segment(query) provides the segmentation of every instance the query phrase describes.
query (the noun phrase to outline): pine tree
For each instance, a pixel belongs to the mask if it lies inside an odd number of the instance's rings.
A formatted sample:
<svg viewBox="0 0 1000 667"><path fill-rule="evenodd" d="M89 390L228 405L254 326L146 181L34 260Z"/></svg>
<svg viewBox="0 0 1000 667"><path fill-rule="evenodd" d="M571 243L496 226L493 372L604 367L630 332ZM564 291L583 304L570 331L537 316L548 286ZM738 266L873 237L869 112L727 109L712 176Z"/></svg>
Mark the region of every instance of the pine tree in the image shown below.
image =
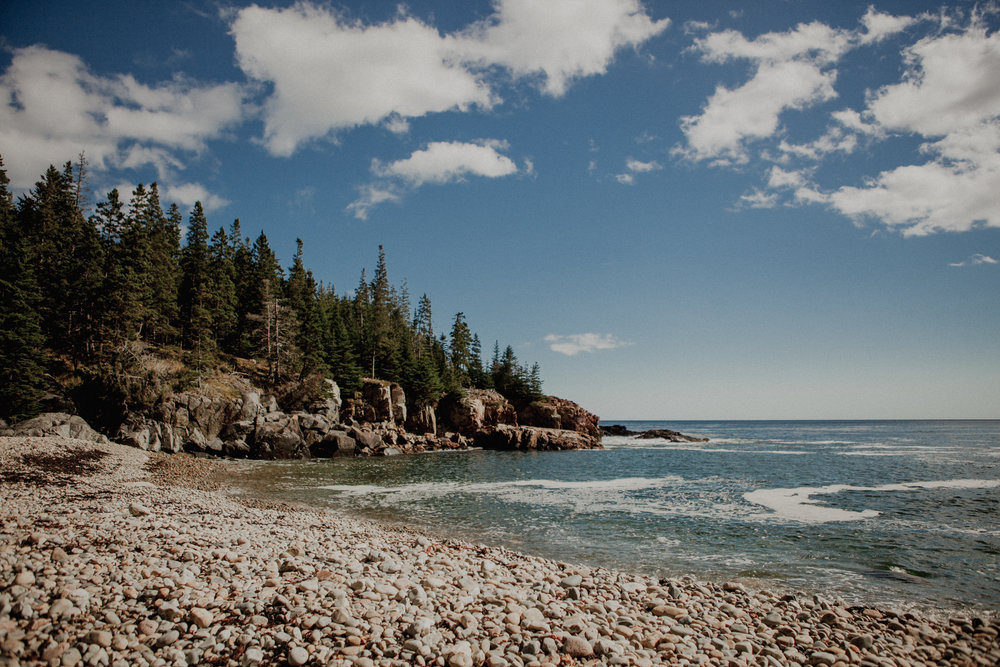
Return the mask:
<svg viewBox="0 0 1000 667"><path fill-rule="evenodd" d="M0 417L14 421L35 415L44 385L45 360L44 341L38 307L40 292L25 240L16 224L11 193L8 189L9 182L3 162L0 156Z"/></svg>

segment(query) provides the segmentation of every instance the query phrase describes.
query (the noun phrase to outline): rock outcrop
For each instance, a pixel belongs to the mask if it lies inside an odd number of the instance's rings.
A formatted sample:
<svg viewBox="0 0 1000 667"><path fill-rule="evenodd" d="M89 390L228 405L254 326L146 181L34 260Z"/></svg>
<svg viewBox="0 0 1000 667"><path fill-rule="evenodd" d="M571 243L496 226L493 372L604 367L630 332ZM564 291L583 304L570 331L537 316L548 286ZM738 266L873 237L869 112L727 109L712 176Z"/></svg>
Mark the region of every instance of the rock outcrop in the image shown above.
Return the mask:
<svg viewBox="0 0 1000 667"><path fill-rule="evenodd" d="M548 396L528 404L519 410L517 415L519 424L525 426L533 426L552 429L558 429L575 431L597 440L601 438L601 430L599 426L599 417L571 401L553 396Z"/></svg>
<svg viewBox="0 0 1000 667"><path fill-rule="evenodd" d="M62 412L51 412L42 414L0 430L0 435L7 436L38 437L53 435L105 444L109 442L107 437L91 428L81 417Z"/></svg>
<svg viewBox="0 0 1000 667"><path fill-rule="evenodd" d="M238 397L183 392L166 396L148 411L127 413L115 436L115 441L148 451L187 452L244 458L281 459L346 456L383 456L443 449L459 449L471 446L507 450L556 450L600 447L597 417L568 400L547 397L522 409L521 420L512 403L497 391L473 389L447 396L436 406L428 402L408 406L405 393L398 383L364 379L361 392L343 401L337 384L332 380L312 377L309 391L286 386L280 396L295 410L283 411L274 395L263 395L247 385ZM90 428L82 418L66 413L50 413L8 428L0 428L0 435L57 435L106 442L107 438Z"/></svg>
<svg viewBox="0 0 1000 667"><path fill-rule="evenodd" d="M451 394L444 397L438 407L438 417L445 428L470 437L481 431L503 424L517 425L517 415L512 404L501 394L493 390L469 389L461 395Z"/></svg>
<svg viewBox="0 0 1000 667"><path fill-rule="evenodd" d="M485 449L502 450L565 450L588 449L599 445L594 439L584 434L571 430L509 425L502 424L491 429L482 431L475 437L474 444Z"/></svg>

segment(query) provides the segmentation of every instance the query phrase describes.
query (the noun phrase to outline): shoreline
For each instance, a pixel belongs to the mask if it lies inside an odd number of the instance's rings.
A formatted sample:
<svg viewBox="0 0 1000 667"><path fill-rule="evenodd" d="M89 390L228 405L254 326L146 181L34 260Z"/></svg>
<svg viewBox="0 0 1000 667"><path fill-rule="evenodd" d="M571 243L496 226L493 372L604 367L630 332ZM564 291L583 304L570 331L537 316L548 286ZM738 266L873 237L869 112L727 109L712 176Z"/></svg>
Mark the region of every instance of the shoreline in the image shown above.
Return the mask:
<svg viewBox="0 0 1000 667"><path fill-rule="evenodd" d="M49 438L0 438L0 666L49 663L119 665L199 664L386 665L680 664L898 665L934 663L990 665L1000 660L1000 618L943 619L868 607L850 607L823 597L749 590L739 584L667 579L557 562L508 550L441 538L309 506L288 504L231 492L238 464L186 456L153 454L119 445Z"/></svg>

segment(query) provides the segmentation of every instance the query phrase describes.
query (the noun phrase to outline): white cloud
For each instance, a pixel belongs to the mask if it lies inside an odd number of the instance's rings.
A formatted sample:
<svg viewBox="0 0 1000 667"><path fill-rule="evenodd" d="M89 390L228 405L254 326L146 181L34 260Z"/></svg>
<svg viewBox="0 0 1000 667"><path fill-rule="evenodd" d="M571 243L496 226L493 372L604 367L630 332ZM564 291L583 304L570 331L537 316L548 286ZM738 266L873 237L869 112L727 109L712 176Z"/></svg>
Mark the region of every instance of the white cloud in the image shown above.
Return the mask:
<svg viewBox="0 0 1000 667"><path fill-rule="evenodd" d="M360 197L346 208L358 218L365 219L372 208L387 201L400 201L406 189L412 190L427 184L442 184L465 180L467 176L479 176L489 178L498 178L518 173L519 169L513 160L500 152L509 149L506 142L494 140L483 140L477 143L463 142L432 142L425 148L414 152L408 157L386 164L374 159L371 170L380 180L360 188ZM525 160L524 173L531 174L534 168L530 160Z"/></svg>
<svg viewBox="0 0 1000 667"><path fill-rule="evenodd" d="M162 172L177 168L182 162L180 154L203 151L208 140L218 138L244 118L243 91L237 84L202 85L180 78L150 86L138 82L130 75L107 77L94 75L79 57L38 45L14 50L10 66L0 79L0 139L13 187L28 188L50 163L60 164L85 150L92 170L101 171L114 167L136 168L150 163Z"/></svg>
<svg viewBox="0 0 1000 667"><path fill-rule="evenodd" d="M209 192L203 185L196 183L178 183L180 184L168 185L161 194L161 200L165 202L175 202L182 207L191 207L200 200L205 211L210 212L230 204L229 200Z"/></svg>
<svg viewBox="0 0 1000 667"><path fill-rule="evenodd" d="M750 160L746 145L750 141L773 136L778 129L780 114L789 109L801 109L836 97L833 86L836 76L835 72L825 72L815 63L797 60L762 63L751 80L742 86L732 90L720 85L709 99L700 115L681 117L681 124L688 146L676 148L674 153L695 161L710 159L718 165L743 164Z"/></svg>
<svg viewBox="0 0 1000 667"><path fill-rule="evenodd" d="M461 37L462 49L466 56L487 67L497 65L508 68L516 77L540 76L540 86L548 95L559 96L564 94L570 82L575 78L604 73L618 50L624 47L635 47L669 27L669 19L650 20L639 0L494 0L495 15L468 28Z"/></svg>
<svg viewBox="0 0 1000 667"><path fill-rule="evenodd" d="M635 174L642 173L646 173L663 169L662 165L655 161L644 162L630 157L626 161L626 167L629 173L623 173L615 175L615 178L618 183L625 185L633 185L635 181ZM597 163L593 163L595 168Z"/></svg>
<svg viewBox="0 0 1000 667"><path fill-rule="evenodd" d="M581 334L562 335L550 334L544 339L553 351L569 356L573 356L581 352L594 352L600 350L608 350L630 345L631 343L617 339L613 334L583 333Z"/></svg>
<svg viewBox="0 0 1000 667"><path fill-rule="evenodd" d="M375 174L382 177L399 177L415 187L428 183L441 184L464 179L467 174L493 178L515 174L518 170L514 161L497 151L508 148L504 143L487 141L480 143L450 142L433 142L425 149L416 151L407 158L384 165L376 162L372 169Z"/></svg>
<svg viewBox="0 0 1000 667"><path fill-rule="evenodd" d="M398 202L401 198L400 189L398 185L390 183L374 183L365 185L359 188L360 194L358 199L348 205L347 210L359 219L365 220L372 208L386 202Z"/></svg>
<svg viewBox="0 0 1000 667"><path fill-rule="evenodd" d="M987 36L985 29L974 27L962 33L925 38L906 50L907 68L903 82L882 88L869 103L869 112L878 123L888 129L919 133L925 136L940 136L949 134L956 128L966 128L984 121L995 119L1000 110L1000 31Z"/></svg>
<svg viewBox="0 0 1000 667"><path fill-rule="evenodd" d="M770 193L755 187L751 192L741 195L738 207L762 209L767 209L774 208L778 203L778 195L775 193Z"/></svg>
<svg viewBox="0 0 1000 667"><path fill-rule="evenodd" d="M817 21L806 24L800 24L793 29L782 33L766 33L753 40L747 40L740 32L729 30L713 33L695 41L694 49L701 52L703 61L721 63L739 59L761 62L777 63L798 59L806 59L825 64L831 64L850 48L852 35L847 31L835 29Z"/></svg>
<svg viewBox="0 0 1000 667"><path fill-rule="evenodd" d="M866 114L886 130L914 134L926 139L920 150L931 158L920 164L908 164L884 171L861 186L846 186L819 196L820 201L858 221L872 218L913 237L940 231L965 231L979 226L1000 227L1000 208L997 204L997 194L1000 190L1000 76L1000 32L987 35L986 30L974 24L962 32L927 37L906 50L907 68L902 82L881 88L871 99Z"/></svg>
<svg viewBox="0 0 1000 667"><path fill-rule="evenodd" d="M264 105L264 144L273 155L289 156L308 141L333 137L338 130L383 123L392 131L404 131L406 120L440 112L490 108L501 100L493 88L498 68L516 77L532 77L548 95L561 96L574 78L605 73L618 49L637 46L666 29L669 20L651 21L638 0L494 0L494 14L453 34L441 34L438 29L406 14L404 9L392 20L370 26L341 16L329 8L302 1L282 10L253 6L238 10L231 24L239 65L250 78L273 84L273 90Z"/></svg>
<svg viewBox="0 0 1000 667"><path fill-rule="evenodd" d="M271 154L288 157L307 141L322 138L339 129L379 123L391 117L411 118L453 109L465 110L474 105L490 107L495 99L478 76L461 65L452 40L442 37L436 28L404 15L390 22L368 26L341 18L331 11L302 1L285 9L269 9L254 5L240 10L231 26L239 65L251 78L273 83L273 91L264 106L264 142Z"/></svg>
<svg viewBox="0 0 1000 667"><path fill-rule="evenodd" d="M950 266L955 267L959 267L972 266L986 264L999 264L998 260L980 253L975 253L966 260L958 263L951 263Z"/></svg>
<svg viewBox="0 0 1000 667"><path fill-rule="evenodd" d="M645 162L630 158L628 158L626 164L627 168L634 173L644 173L663 169L662 165L655 161Z"/></svg>
<svg viewBox="0 0 1000 667"><path fill-rule="evenodd" d="M917 19L905 16L895 16L880 12L870 6L861 20L866 32L858 38L863 45L878 42L904 30L915 23Z"/></svg>
<svg viewBox="0 0 1000 667"><path fill-rule="evenodd" d="M768 187L775 189L780 188L798 188L805 184L807 180L804 172L800 171L788 171L776 166L769 171L768 180Z"/></svg>

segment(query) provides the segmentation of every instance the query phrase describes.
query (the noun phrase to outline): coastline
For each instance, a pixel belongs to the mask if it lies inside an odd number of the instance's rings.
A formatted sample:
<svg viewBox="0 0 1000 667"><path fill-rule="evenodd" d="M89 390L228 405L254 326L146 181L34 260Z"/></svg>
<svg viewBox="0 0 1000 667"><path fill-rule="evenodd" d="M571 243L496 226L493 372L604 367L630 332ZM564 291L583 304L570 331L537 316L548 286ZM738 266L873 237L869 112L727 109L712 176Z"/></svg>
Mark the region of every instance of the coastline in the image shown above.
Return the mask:
<svg viewBox="0 0 1000 667"><path fill-rule="evenodd" d="M904 665L931 662L991 665L1000 660L1000 619L938 619L869 608L848 608L834 600L747 590L737 584L654 578L551 561L506 550L435 538L310 507L288 505L230 493L234 465L182 455L152 454L125 446L62 439L0 437L0 665L45 664L278 664L359 665L698 664Z"/></svg>

